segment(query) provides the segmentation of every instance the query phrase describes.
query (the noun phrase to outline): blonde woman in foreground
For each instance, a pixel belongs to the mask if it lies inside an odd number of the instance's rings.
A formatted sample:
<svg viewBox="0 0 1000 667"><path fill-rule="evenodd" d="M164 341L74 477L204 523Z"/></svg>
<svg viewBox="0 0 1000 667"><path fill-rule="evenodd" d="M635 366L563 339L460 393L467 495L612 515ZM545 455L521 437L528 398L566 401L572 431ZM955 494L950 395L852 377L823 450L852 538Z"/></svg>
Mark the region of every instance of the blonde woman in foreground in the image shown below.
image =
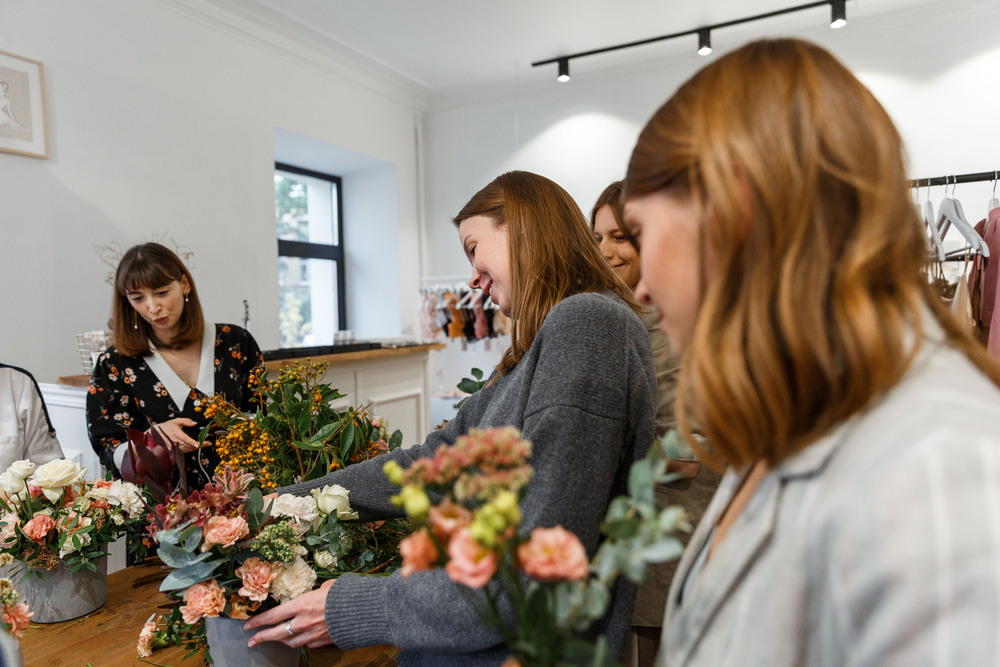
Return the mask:
<svg viewBox="0 0 1000 667"><path fill-rule="evenodd" d="M676 416L683 433L694 423L709 445L698 453L728 471L689 544L670 588L658 665L1000 665L1000 433L1000 369L930 292L921 271L928 245L910 199L898 131L873 95L836 59L816 45L791 39L750 43L699 71L654 115L640 135L625 178L625 221L641 247L640 301L656 306L662 327L681 359Z"/></svg>

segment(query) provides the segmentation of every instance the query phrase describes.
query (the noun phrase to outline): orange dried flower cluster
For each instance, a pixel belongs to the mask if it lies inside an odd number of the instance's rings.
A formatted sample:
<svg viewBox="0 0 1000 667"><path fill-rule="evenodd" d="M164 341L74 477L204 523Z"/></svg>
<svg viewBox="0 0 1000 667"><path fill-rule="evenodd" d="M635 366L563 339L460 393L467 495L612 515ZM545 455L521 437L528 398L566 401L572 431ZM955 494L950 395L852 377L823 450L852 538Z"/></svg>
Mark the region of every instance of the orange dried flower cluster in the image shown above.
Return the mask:
<svg viewBox="0 0 1000 667"><path fill-rule="evenodd" d="M274 441L270 433L260 427L252 417L248 417L244 420L240 420L227 431L218 436L215 443L216 450L220 457L220 468L229 467L233 469L241 469L253 475L260 483L263 488L275 488L277 484L270 470L271 465L275 460L273 454Z"/></svg>

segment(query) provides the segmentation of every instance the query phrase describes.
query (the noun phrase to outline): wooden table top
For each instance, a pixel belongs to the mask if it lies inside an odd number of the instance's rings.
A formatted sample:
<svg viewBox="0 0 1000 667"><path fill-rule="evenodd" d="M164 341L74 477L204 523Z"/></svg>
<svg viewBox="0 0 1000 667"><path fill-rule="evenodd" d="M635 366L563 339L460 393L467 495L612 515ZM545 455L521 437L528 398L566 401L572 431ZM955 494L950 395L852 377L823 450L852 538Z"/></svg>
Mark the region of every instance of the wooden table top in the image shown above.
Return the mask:
<svg viewBox="0 0 1000 667"><path fill-rule="evenodd" d="M135 648L142 626L153 612L164 613L172 600L158 590L159 580L133 587L133 582L139 577L157 572L160 565L145 565L127 568L109 575L107 586L107 600L101 608L86 616L56 624L32 624L25 632L20 644L25 667L81 667L89 664L95 667L150 664L168 667L198 667L205 664L199 654L184 660L187 650L173 646L155 650L149 659L138 659ZM370 646L344 651L332 647L310 650L312 666L317 667L396 667L395 657L398 650L389 646Z"/></svg>

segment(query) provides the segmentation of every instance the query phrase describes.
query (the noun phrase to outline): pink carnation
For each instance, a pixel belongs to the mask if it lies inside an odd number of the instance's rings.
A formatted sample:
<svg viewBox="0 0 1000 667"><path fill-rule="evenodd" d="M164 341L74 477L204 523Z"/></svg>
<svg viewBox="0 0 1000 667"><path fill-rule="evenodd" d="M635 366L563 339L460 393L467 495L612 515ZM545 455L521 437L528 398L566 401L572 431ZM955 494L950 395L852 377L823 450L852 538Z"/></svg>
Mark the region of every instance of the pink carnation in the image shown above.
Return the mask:
<svg viewBox="0 0 1000 667"><path fill-rule="evenodd" d="M472 536L468 527L464 527L457 530L453 535L447 549L450 560L445 567L448 577L453 581L471 588L478 588L484 586L496 571L498 564L498 557L496 553L478 543Z"/></svg>
<svg viewBox="0 0 1000 667"><path fill-rule="evenodd" d="M38 514L22 526L22 532L30 539L39 544L43 544L48 533L55 528L56 523L52 517L44 514Z"/></svg>
<svg viewBox="0 0 1000 667"><path fill-rule="evenodd" d="M535 528L531 533L530 540L518 546L518 557L526 574L540 580L557 580L562 579L577 580L585 578L588 574L588 563L586 551L576 535L560 526L550 528Z"/></svg>
<svg viewBox="0 0 1000 667"><path fill-rule="evenodd" d="M279 563L272 563L256 557L250 557L234 572L242 581L242 585L238 592L239 595L256 602L263 602L267 597L272 582L280 571L281 567Z"/></svg>
<svg viewBox="0 0 1000 667"><path fill-rule="evenodd" d="M202 551L206 551L214 545L218 545L227 548L232 546L241 539L249 535L249 528L245 519L240 517L211 516L206 522L203 531L203 540Z"/></svg>
<svg viewBox="0 0 1000 667"><path fill-rule="evenodd" d="M4 623L10 626L10 632L20 639L23 635L23 630L29 626L33 612L29 612L29 608L27 602L18 602L12 607L5 605L3 607L2 619Z"/></svg>
<svg viewBox="0 0 1000 667"><path fill-rule="evenodd" d="M201 582L193 585L186 590L183 596L184 605L180 609L184 622L191 625L206 616L218 617L225 607L225 596L222 588L213 579L207 582Z"/></svg>
<svg viewBox="0 0 1000 667"><path fill-rule="evenodd" d="M144 624L137 643L137 653L139 658L145 658L152 655L152 643L154 638L154 634L156 630L156 623L152 620Z"/></svg>
<svg viewBox="0 0 1000 667"><path fill-rule="evenodd" d="M439 555L438 550L424 527L403 539L399 544L399 548L402 560L401 576L406 577L415 572L430 569L437 560Z"/></svg>
<svg viewBox="0 0 1000 667"><path fill-rule="evenodd" d="M462 505L454 502L448 497L439 504L430 508L428 515L428 519L435 537L442 543L447 543L452 535L458 528L469 525L472 521L472 513Z"/></svg>

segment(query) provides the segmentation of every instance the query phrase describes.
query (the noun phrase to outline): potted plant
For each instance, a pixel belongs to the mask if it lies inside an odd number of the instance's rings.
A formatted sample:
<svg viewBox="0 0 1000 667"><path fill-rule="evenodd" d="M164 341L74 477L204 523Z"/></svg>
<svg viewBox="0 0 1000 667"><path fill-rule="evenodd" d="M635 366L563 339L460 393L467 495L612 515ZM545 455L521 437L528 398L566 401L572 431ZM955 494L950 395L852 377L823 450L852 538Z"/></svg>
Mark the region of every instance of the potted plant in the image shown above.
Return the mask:
<svg viewBox="0 0 1000 667"><path fill-rule="evenodd" d="M130 527L143 524L146 507L141 489L130 482L105 480L84 481L85 470L72 460L58 459L37 467L28 460L15 461L0 477L0 564L19 563L23 568L22 595L32 605L34 622L49 623L70 619L89 613L104 604L106 588L106 545L125 533Z"/></svg>

